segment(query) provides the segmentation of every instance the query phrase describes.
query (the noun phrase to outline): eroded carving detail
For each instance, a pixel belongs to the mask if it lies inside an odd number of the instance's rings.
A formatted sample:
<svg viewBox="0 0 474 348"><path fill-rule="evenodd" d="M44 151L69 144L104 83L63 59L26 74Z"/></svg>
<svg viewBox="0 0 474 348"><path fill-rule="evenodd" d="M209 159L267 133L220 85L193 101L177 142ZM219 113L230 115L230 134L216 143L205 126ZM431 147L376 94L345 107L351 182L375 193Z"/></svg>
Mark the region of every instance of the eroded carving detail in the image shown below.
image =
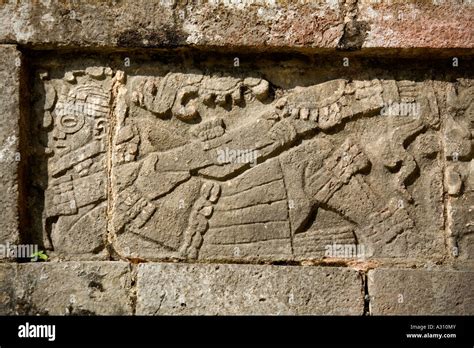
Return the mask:
<svg viewBox="0 0 474 348"><path fill-rule="evenodd" d="M473 158L474 124L474 87L469 80L460 80L457 84L449 85L447 91L447 101L449 114L446 124L444 137L445 141L445 152L447 163L445 174L445 189L449 196L448 205L449 216L448 223L449 239L448 240L451 256L472 259L474 255L473 243L474 227L474 162Z"/></svg>

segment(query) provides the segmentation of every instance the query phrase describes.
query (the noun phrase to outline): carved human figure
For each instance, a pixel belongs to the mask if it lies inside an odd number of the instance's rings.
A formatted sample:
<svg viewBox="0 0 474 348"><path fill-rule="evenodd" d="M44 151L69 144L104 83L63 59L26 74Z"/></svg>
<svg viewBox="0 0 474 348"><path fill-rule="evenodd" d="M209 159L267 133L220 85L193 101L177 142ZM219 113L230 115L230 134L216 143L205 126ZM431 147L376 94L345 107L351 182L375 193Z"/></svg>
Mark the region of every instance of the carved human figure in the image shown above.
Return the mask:
<svg viewBox="0 0 474 348"><path fill-rule="evenodd" d="M243 243L266 243L270 246L275 239L285 240L291 250L291 241L295 234L304 231L305 223L319 206L329 207L357 225L358 239L372 245L376 252L381 252L384 245L396 239L398 235L414 226L404 207L389 199L383 200L371 190L361 173L371 165L359 145L351 138L337 145L318 138L317 133L338 127L351 117L377 112L390 100L400 100L395 82L334 80L322 84L298 89L286 96L262 107L262 111L251 122L227 131L224 120L213 120L196 127L197 139L165 152L154 152L136 162L133 154L127 162L121 154L119 163L130 162L116 169L116 177L126 177L118 188L113 218L113 225L118 237L128 232L159 244L164 256L197 258L203 243L220 243L229 245ZM163 213L163 201L178 191L190 208L187 212L188 225L181 237L173 240L164 232L147 226L157 224L155 217ZM244 149L258 152L258 164L254 167L245 162L221 162L219 154L223 148ZM131 122L120 130L117 139L117 148L133 146L129 154L136 153L136 144L140 141L136 129ZM288 209L289 201L299 201L301 208L293 211ZM307 152L303 157L299 152Z"/></svg>
<svg viewBox="0 0 474 348"><path fill-rule="evenodd" d="M51 240L55 250L59 252L66 251L72 254L80 254L100 251L103 246L103 236L106 228L105 217L107 192L106 187L106 150L107 120L109 112L109 93L99 86L88 84L71 88L67 94L60 95L53 112L52 153L48 166L50 178L45 194L45 201L46 231L49 231Z"/></svg>

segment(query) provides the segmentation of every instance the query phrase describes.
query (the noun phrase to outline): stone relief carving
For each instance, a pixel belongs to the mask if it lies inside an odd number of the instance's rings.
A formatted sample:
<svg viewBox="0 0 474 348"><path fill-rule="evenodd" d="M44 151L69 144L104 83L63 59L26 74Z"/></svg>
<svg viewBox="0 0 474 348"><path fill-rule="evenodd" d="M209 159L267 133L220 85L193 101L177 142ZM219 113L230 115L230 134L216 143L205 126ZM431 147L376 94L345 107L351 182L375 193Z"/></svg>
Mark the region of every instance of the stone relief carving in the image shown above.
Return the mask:
<svg viewBox="0 0 474 348"><path fill-rule="evenodd" d="M448 241L452 256L471 259L474 257L473 241L474 227L474 162L473 158L474 126L474 87L470 81L462 80L456 84L448 86L446 94L449 114L444 135L446 147L445 153L447 162L445 173L445 181L446 191L449 196L448 204L449 224L448 228L450 233Z"/></svg>
<svg viewBox="0 0 474 348"><path fill-rule="evenodd" d="M59 254L68 254L87 257L91 253L104 254L105 238L107 226L106 218L107 198L107 163L108 127L110 115L110 77L112 73L110 68L97 67L79 71L67 72L62 79L49 80L47 73L40 73L45 87L44 107L45 111L41 127L48 132L42 144L42 157L46 163L47 181L36 178L33 182L44 192L44 207L41 224L45 235L46 245L51 244Z"/></svg>
<svg viewBox="0 0 474 348"><path fill-rule="evenodd" d="M353 80L337 79L304 87L282 90L260 76L239 76L191 71L142 76L97 67L66 73L62 79L45 78L40 82L43 108L40 118L46 136L43 141L47 158L47 180L36 184L44 192L43 229L54 251L103 256L106 246L120 257L143 259L277 260L323 258L329 246L337 244L364 246L363 257L415 257L427 252L438 257L446 254L443 203L443 175L453 178L446 181L446 191L454 198L465 199L463 193L472 186L472 98L467 91L448 90L447 97L453 126L441 127L439 93L430 82L383 80ZM450 162L449 141L443 141L442 132L455 133L443 137L459 145L459 160L453 169L448 166L443 174L443 153ZM469 250L469 227L449 235L453 247L465 243L463 250Z"/></svg>

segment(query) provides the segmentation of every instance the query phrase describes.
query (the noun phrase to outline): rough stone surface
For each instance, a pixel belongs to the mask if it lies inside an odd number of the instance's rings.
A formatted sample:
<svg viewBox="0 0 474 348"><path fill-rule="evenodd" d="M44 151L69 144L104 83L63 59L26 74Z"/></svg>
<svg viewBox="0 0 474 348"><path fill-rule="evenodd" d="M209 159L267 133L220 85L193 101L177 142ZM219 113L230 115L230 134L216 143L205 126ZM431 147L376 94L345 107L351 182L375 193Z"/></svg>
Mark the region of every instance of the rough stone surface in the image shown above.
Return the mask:
<svg viewBox="0 0 474 348"><path fill-rule="evenodd" d="M22 60L21 53L12 45L0 45L0 59L2 63L0 67L0 80L2 81L0 85L0 245L16 244L19 240L19 227L18 208L19 194L18 177L18 166L20 159L19 145L20 103L20 71ZM0 260L4 256L0 255Z"/></svg>
<svg viewBox="0 0 474 348"><path fill-rule="evenodd" d="M0 304L1 314L40 315L123 315L132 314L132 309L130 296L131 280L130 266L126 263L118 262L67 262L63 263L7 264L0 265L0 288L2 292Z"/></svg>
<svg viewBox="0 0 474 348"><path fill-rule="evenodd" d="M336 48L357 49L361 47L380 48L472 48L474 44L471 21L474 10L472 2L459 0L427 1L359 0L316 0L297 2L277 0L238 0L187 1L167 0L82 1L80 5L69 2L48 1L2 1L0 8L0 43L18 43L32 46L53 47L171 47L182 46L235 48L240 47L256 47L260 49L289 47L307 49L315 48L330 49Z"/></svg>
<svg viewBox="0 0 474 348"><path fill-rule="evenodd" d="M401 0L358 0L358 14L357 18L360 23L366 23L370 28L362 47L367 48L383 47L388 48L412 48L433 47L444 48L473 47L474 43L474 31L466 28L472 27L472 18L474 14L474 2L458 0L453 1L435 0L431 1Z"/></svg>
<svg viewBox="0 0 474 348"><path fill-rule="evenodd" d="M474 295L473 290L474 272L452 271L447 270L441 271L389 269L379 269L368 272L368 289L370 296L370 313L376 315L474 315Z"/></svg>
<svg viewBox="0 0 474 348"><path fill-rule="evenodd" d="M14 283L16 271L16 264L0 264L0 315L4 315L14 313L15 292L15 288Z"/></svg>
<svg viewBox="0 0 474 348"><path fill-rule="evenodd" d="M346 269L280 266L234 265L212 265L196 264L192 265L176 264L143 264L139 266L137 289L137 314L150 315L231 315L266 314L319 314L342 315L361 315L363 311L362 279L356 271ZM339 294L336 298L333 293Z"/></svg>

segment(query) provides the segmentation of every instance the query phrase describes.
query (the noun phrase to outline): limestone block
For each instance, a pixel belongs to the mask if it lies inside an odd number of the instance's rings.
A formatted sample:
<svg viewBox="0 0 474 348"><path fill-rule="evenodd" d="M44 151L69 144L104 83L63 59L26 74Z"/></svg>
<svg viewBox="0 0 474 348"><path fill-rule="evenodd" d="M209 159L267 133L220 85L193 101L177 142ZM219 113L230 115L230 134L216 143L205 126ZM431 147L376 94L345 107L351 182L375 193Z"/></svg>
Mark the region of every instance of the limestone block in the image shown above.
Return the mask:
<svg viewBox="0 0 474 348"><path fill-rule="evenodd" d="M0 244L4 245L11 244L19 243L19 184L18 180L19 166L21 159L19 148L20 128L20 73L22 61L22 55L14 45L0 45L0 58L2 62L0 69L0 80L2 81L0 85Z"/></svg>
<svg viewBox="0 0 474 348"><path fill-rule="evenodd" d="M137 314L148 315L279 315L299 314L361 315L363 311L363 299L362 280L356 271L347 269L333 268L244 265L206 264L150 264L139 265L137 288Z"/></svg>
<svg viewBox="0 0 474 348"><path fill-rule="evenodd" d="M472 289L474 278L474 271L424 270L380 269L369 271L368 278L368 289L370 297L370 313L374 315L472 315L474 311L474 297Z"/></svg>
<svg viewBox="0 0 474 348"><path fill-rule="evenodd" d="M2 296L2 314L38 315L122 315L133 314L130 299L131 278L130 267L127 263L117 262L65 262L63 263L38 263L1 265L0 272L0 288L8 290Z"/></svg>

